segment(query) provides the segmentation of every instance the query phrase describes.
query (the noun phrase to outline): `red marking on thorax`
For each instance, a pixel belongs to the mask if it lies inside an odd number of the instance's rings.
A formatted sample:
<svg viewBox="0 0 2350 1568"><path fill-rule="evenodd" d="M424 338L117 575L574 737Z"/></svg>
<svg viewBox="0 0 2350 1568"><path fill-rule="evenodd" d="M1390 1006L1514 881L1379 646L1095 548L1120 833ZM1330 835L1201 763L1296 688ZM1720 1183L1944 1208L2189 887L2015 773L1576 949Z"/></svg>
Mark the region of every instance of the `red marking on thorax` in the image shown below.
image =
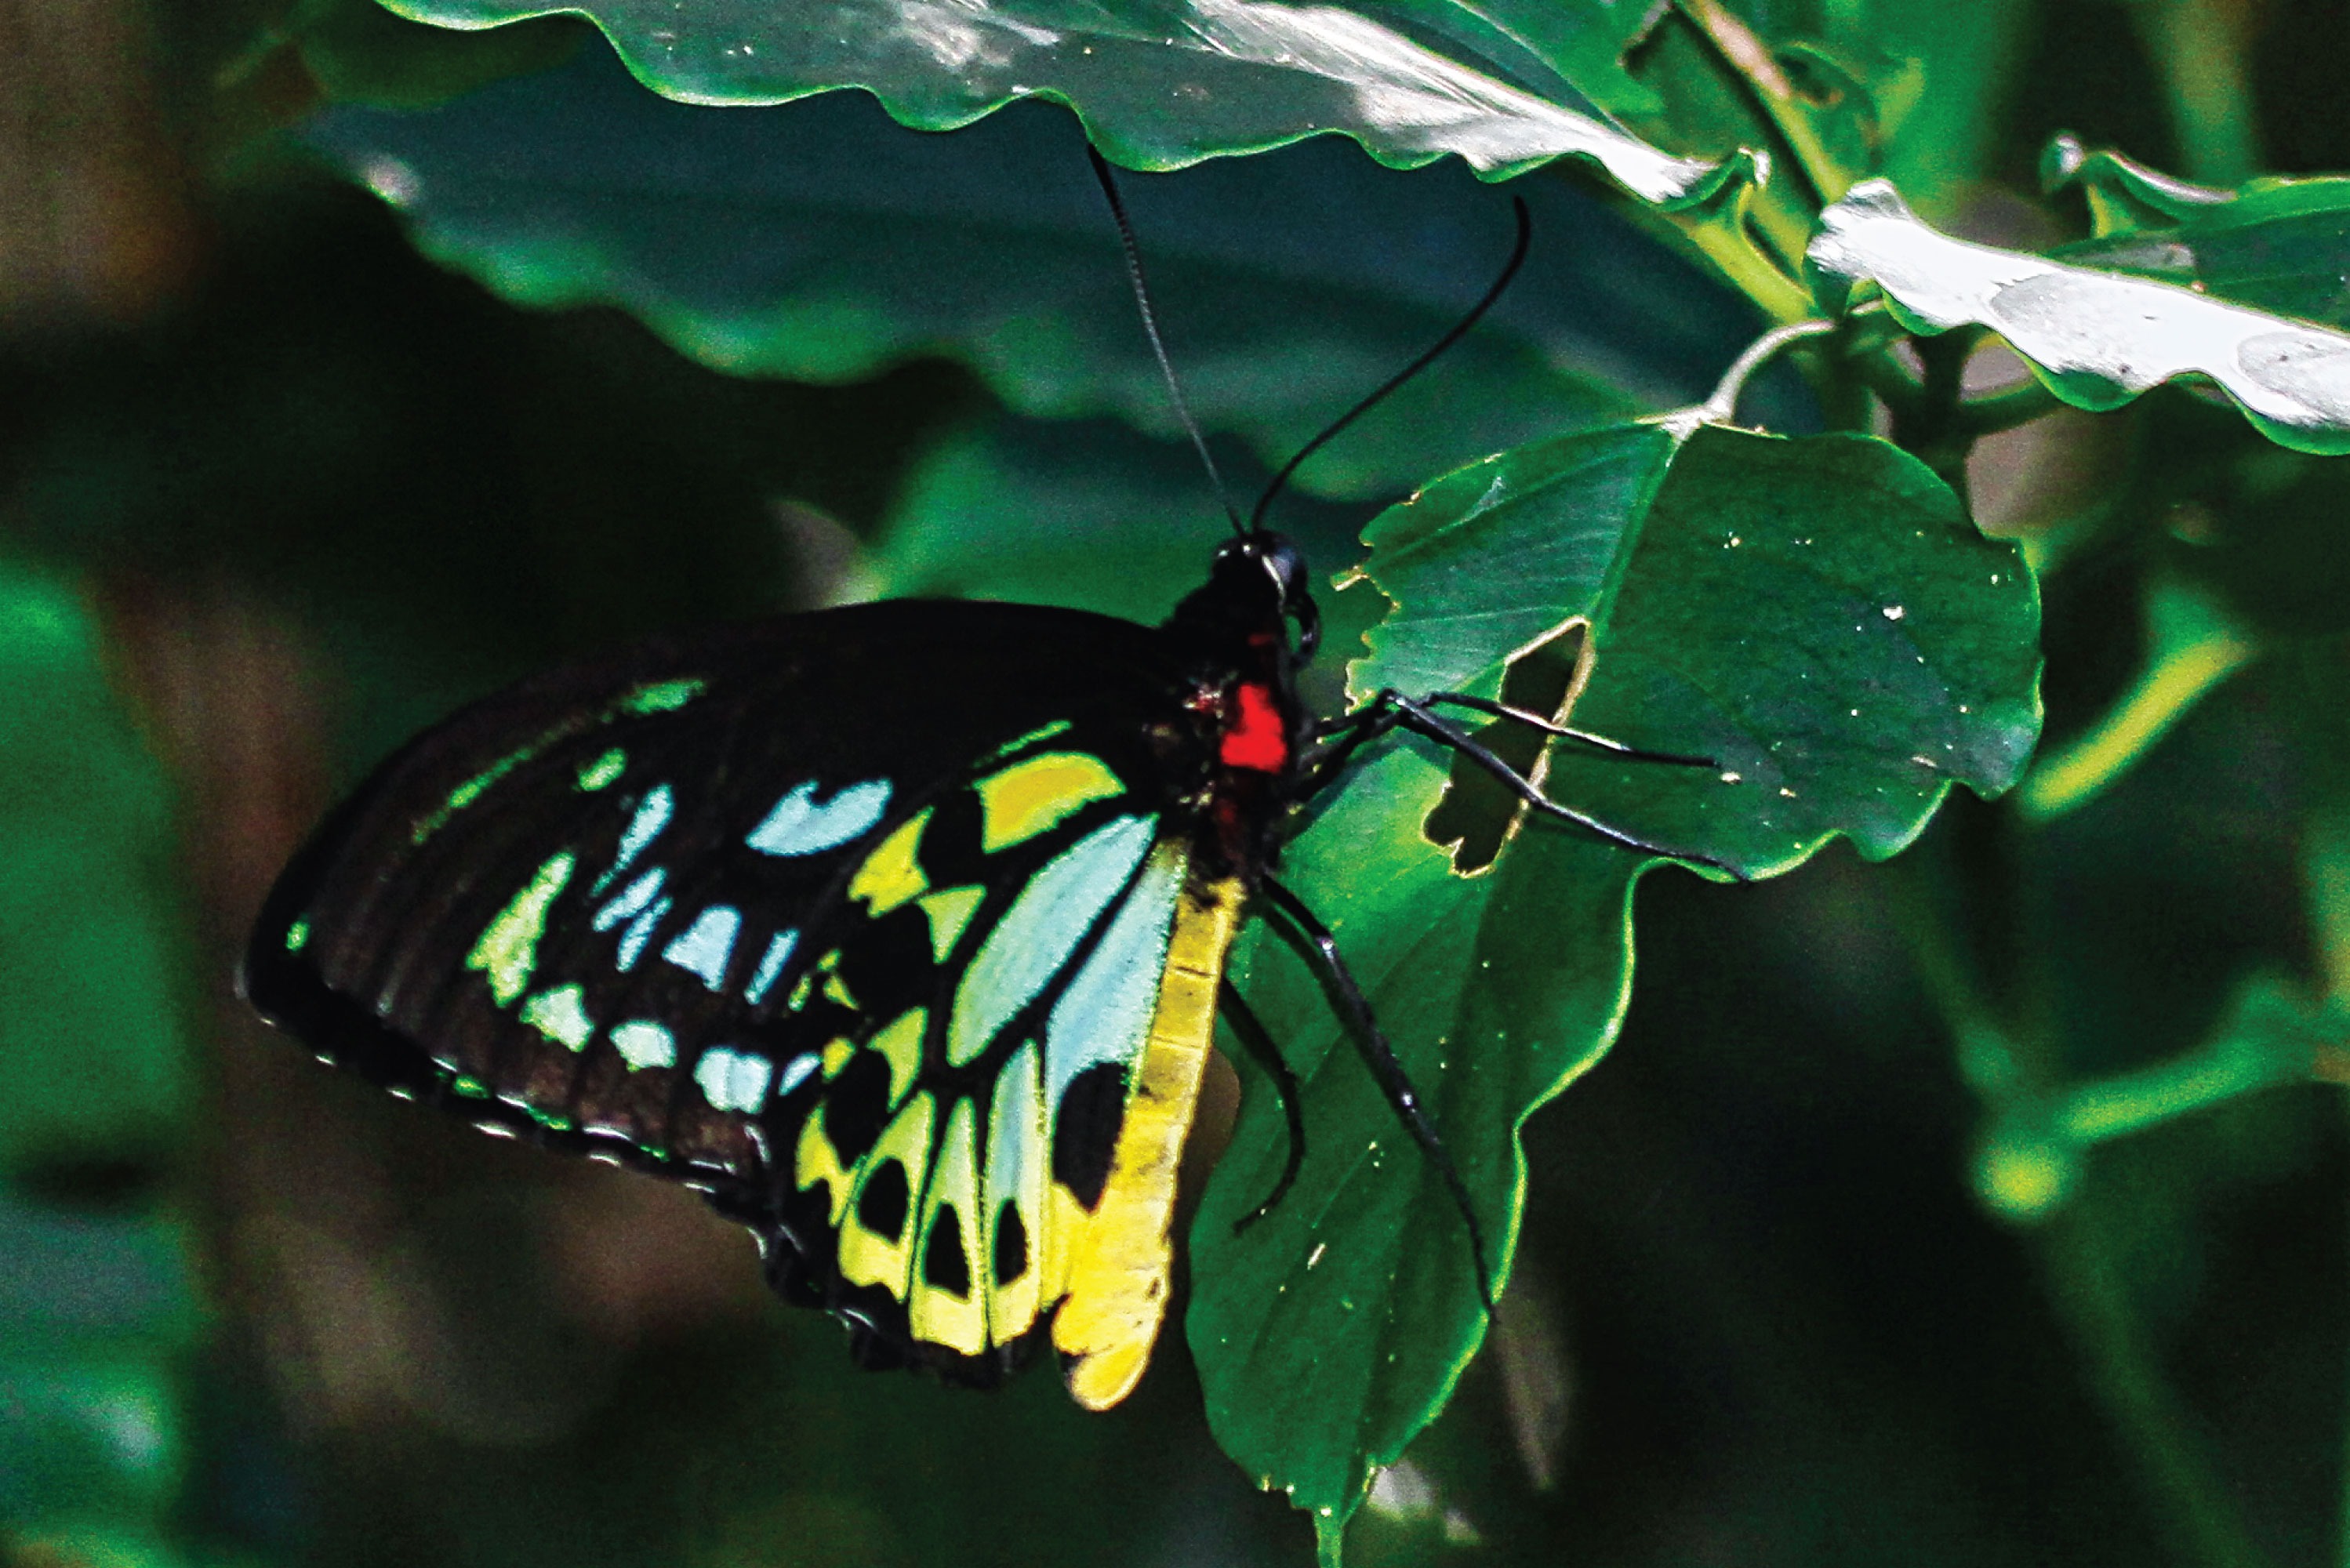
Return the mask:
<svg viewBox="0 0 2350 1568"><path fill-rule="evenodd" d="M1237 687L1237 720L1222 736L1219 756L1223 766L1272 773L1282 772L1289 757L1284 724L1267 685L1249 681Z"/></svg>

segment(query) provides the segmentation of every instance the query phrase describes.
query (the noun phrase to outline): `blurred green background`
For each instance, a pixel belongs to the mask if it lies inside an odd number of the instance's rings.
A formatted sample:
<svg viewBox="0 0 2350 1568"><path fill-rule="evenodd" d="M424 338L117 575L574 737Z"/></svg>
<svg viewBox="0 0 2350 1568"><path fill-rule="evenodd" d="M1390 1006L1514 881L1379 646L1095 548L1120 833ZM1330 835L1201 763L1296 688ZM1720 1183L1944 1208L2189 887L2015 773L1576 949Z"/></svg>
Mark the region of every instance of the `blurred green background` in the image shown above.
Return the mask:
<svg viewBox="0 0 2350 1568"><path fill-rule="evenodd" d="M612 75L571 30L430 37L355 0L0 0L0 1552L16 1564L683 1565L1244 1564L1305 1562L1308 1528L1215 1450L1179 1333L1129 1405L1088 1417L1042 1372L988 1397L849 1369L835 1325L766 1300L749 1242L680 1191L493 1142L326 1072L243 1013L227 978L251 911L301 833L371 759L472 692L634 633L889 589L1041 597L1156 616L1216 535L1212 502L1148 398L1055 400L1049 353L1021 396L914 341L811 382L710 370L612 309L522 309L420 256L398 213L348 178L354 106L436 102L538 69ZM2343 814L2350 486L2174 389L2106 420L2060 414L1977 452L1973 498L1987 527L2075 543L2046 584L2050 741L2078 736L2130 685L2147 650L2150 585L2185 583L2260 650L2105 795L2045 826L1960 797L1912 855L1872 869L1840 849L1771 885L1649 879L1632 1016L1609 1059L1527 1129L1533 1176L1520 1270L1492 1344L1349 1538L1357 1563L2311 1564L2343 1562L2350 1157L2336 1086L2271 1087L2090 1148L2043 1126L2066 1085L2114 1084L2269 1029L2345 1039L2323 996L2350 981L2350 817ZM2199 179L2350 167L2350 13L2330 0L1970 0L1968 46L1929 88L1936 134L1898 174L1938 223L2027 246L2072 237L2032 183L2038 150L2060 128ZM1622 303L1607 372L1544 387L1586 417L1697 396L1752 328L1737 304L1644 233L1599 212L1546 221L1564 289ZM1352 530L1430 462L1427 415L1373 439L1286 518L1336 572ZM1204 206L1241 239L1261 220L1207 168L1136 199L1144 223ZM1211 276L1188 318L1244 365L1262 326L1214 316ZM1243 476L1295 424L1286 412L1222 452ZM1310 185L1363 161L1327 143L1294 155ZM1491 266L1484 234L1438 259L1465 279ZM1113 271L1089 331L1129 334ZM1783 428L1807 417L1792 377L1771 394ZM1463 431L1467 457L1528 431Z"/></svg>

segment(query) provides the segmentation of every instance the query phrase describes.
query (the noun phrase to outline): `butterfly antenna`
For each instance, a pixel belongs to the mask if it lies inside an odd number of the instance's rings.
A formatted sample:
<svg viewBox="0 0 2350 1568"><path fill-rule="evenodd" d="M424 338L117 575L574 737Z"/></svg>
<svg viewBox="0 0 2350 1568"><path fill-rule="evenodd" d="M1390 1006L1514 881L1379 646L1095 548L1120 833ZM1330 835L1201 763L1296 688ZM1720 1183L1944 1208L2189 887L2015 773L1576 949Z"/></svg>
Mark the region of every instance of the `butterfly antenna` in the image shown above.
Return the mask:
<svg viewBox="0 0 2350 1568"><path fill-rule="evenodd" d="M1508 262L1481 299L1439 340L1308 441L1272 479L1253 509L1247 527L1250 533L1259 532L1265 511L1302 464L1317 451L1358 418L1406 384L1469 333L1506 291L1525 261L1531 243L1531 215L1523 197L1513 196L1517 235Z"/></svg>
<svg viewBox="0 0 2350 1568"><path fill-rule="evenodd" d="M1219 500L1236 534L1246 533L1228 489L1191 411L1158 327L1138 243L1110 167L1095 148L1088 144L1087 152L1107 202L1118 234L1131 286L1149 344L1165 382L1175 412L1205 468Z"/></svg>

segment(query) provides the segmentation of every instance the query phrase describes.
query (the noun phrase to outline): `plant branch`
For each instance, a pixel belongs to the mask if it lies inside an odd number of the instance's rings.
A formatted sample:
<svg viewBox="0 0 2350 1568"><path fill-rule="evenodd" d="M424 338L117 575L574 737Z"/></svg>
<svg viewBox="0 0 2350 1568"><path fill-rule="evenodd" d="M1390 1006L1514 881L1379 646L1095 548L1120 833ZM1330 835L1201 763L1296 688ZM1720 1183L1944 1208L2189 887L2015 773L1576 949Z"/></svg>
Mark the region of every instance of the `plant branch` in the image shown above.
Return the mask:
<svg viewBox="0 0 2350 1568"><path fill-rule="evenodd" d="M1753 102L1787 145L1814 194L1815 206L1840 201L1853 182L1853 175L1830 153L1804 109L1801 97L1763 39L1717 0L1677 0L1679 10L1706 38L1741 80Z"/></svg>
<svg viewBox="0 0 2350 1568"><path fill-rule="evenodd" d="M1823 318L1814 317L1789 323L1768 331L1751 343L1729 367L1708 399L1691 411L1698 422L1732 423L1738 401L1750 378L1770 360L1794 343L1835 332L1837 324Z"/></svg>

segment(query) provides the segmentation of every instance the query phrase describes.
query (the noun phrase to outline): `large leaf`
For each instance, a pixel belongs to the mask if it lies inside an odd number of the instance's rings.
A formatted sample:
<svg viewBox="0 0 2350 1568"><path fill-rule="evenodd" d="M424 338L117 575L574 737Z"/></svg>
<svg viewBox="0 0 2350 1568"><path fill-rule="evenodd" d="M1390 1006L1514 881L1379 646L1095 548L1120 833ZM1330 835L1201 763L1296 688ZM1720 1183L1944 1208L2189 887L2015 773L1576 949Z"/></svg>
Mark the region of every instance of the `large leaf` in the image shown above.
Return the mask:
<svg viewBox="0 0 2350 1568"><path fill-rule="evenodd" d="M2098 237L2054 252L2062 260L2190 286L2199 293L2336 327L2350 327L2350 282L2345 282L2345 260L2350 258L2350 178L2261 179L2233 191L2189 184L2143 168L2112 152L2088 152L2065 137L2049 153L2051 183L2084 187Z"/></svg>
<svg viewBox="0 0 2350 1568"><path fill-rule="evenodd" d="M1701 199L1729 171L1669 156L1577 109L1576 81L1624 103L1641 99L1616 60L1639 17L1627 9L1520 4L1474 8L1453 0L1357 0L1350 6L1284 5L1266 0L846 0L826 6L776 5L759 0L598 0L585 6L643 80L671 97L703 104L775 104L835 88L865 87L902 123L925 130L955 130L1019 99L1045 96L1075 106L1105 154L1128 168L1166 170L1222 154L1259 151L1323 131L1343 131L1389 165L1414 168L1450 152L1482 171L1508 174L1568 153L1594 160L1627 192L1655 203ZM414 18L464 28L494 26L559 8L526 0L398 0L390 7Z"/></svg>
<svg viewBox="0 0 2350 1568"><path fill-rule="evenodd" d="M16 563L0 567L0 992L9 1002L0 1012L0 1177L42 1163L133 1163L171 1145L171 1126L188 1096L186 1044L174 1000L177 958L169 898L169 808L163 778L107 686L91 615L68 586Z"/></svg>
<svg viewBox="0 0 2350 1568"><path fill-rule="evenodd" d="M179 1219L133 1203L191 1140L179 1124L192 1102L185 1035L175 1004L179 964L169 877L169 804L162 774L108 685L96 621L71 584L20 563L0 561L0 1519L23 1531L62 1524L151 1529L170 1513L187 1458L177 1366L201 1326ZM70 1209L34 1200L34 1193L80 1202Z"/></svg>
<svg viewBox="0 0 2350 1568"><path fill-rule="evenodd" d="M2001 334L2058 397L2084 409L2108 410L2164 382L2188 374L2209 378L2236 401L2262 432L2288 448L2324 454L2350 453L2350 335L2223 301L2191 289L1957 240L1918 222L1889 183L1866 182L1825 213L1807 260L1830 279L1874 284L1911 331L1936 333L1971 324Z"/></svg>
<svg viewBox="0 0 2350 1568"><path fill-rule="evenodd" d="M563 70L500 85L427 114L339 109L312 122L311 140L403 209L426 251L528 304L619 304L698 359L732 370L823 380L853 379L916 353L953 354L1019 411L1057 418L1114 413L1156 433L1175 433L1163 387L1137 324L1116 241L1073 127L1051 108L1024 105L949 137L903 130L861 95L834 94L784 108L713 113L645 94L599 47ZM1327 140L1126 184L1172 349L1202 423L1245 436L1274 464L1442 332L1490 281L1510 245L1508 205L1453 166L1399 175ZM1563 181L1526 182L1535 233L1527 270L1476 334L1305 469L1304 483L1333 493L1384 493L1515 441L1693 396L1752 331L1750 314L1731 296Z"/></svg>
<svg viewBox="0 0 2350 1568"><path fill-rule="evenodd" d="M1761 876L1791 867L1838 833L1877 857L1912 838L1955 781L1991 794L2012 784L2037 732L2037 594L2011 547L1979 536L1950 492L1920 463L1879 441L1846 435L1791 441L1707 428L1679 446L1662 428L1638 425L1508 452L1442 480L1373 523L1368 577L1396 603L1353 673L1357 687L1503 689L1512 651L1572 623L1588 626L1590 676L1574 718L1636 743L1716 756L1720 769L1599 761L1564 751L1550 759L1550 792L1617 825ZM1192 1231L1195 1297L1188 1326L1220 1440L1245 1469L1315 1514L1328 1554L1375 1468L1393 1461L1443 1402L1486 1327L1462 1227L1442 1180L1409 1139L1341 1036L1317 983L1262 927L1243 950L1244 988L1303 1082L1308 1149L1295 1190L1263 1220L1236 1235L1233 1224L1265 1195L1286 1158L1283 1117L1267 1095L1252 1093ZM1468 1185L1504 1272L1525 1181L1519 1127L1607 1048L1629 992L1629 890L1654 860L1538 823L1524 828L1488 875L1460 876L1429 840L1426 822L1462 765L1415 740L1376 755L1286 855L1284 874L1336 932Z"/></svg>

